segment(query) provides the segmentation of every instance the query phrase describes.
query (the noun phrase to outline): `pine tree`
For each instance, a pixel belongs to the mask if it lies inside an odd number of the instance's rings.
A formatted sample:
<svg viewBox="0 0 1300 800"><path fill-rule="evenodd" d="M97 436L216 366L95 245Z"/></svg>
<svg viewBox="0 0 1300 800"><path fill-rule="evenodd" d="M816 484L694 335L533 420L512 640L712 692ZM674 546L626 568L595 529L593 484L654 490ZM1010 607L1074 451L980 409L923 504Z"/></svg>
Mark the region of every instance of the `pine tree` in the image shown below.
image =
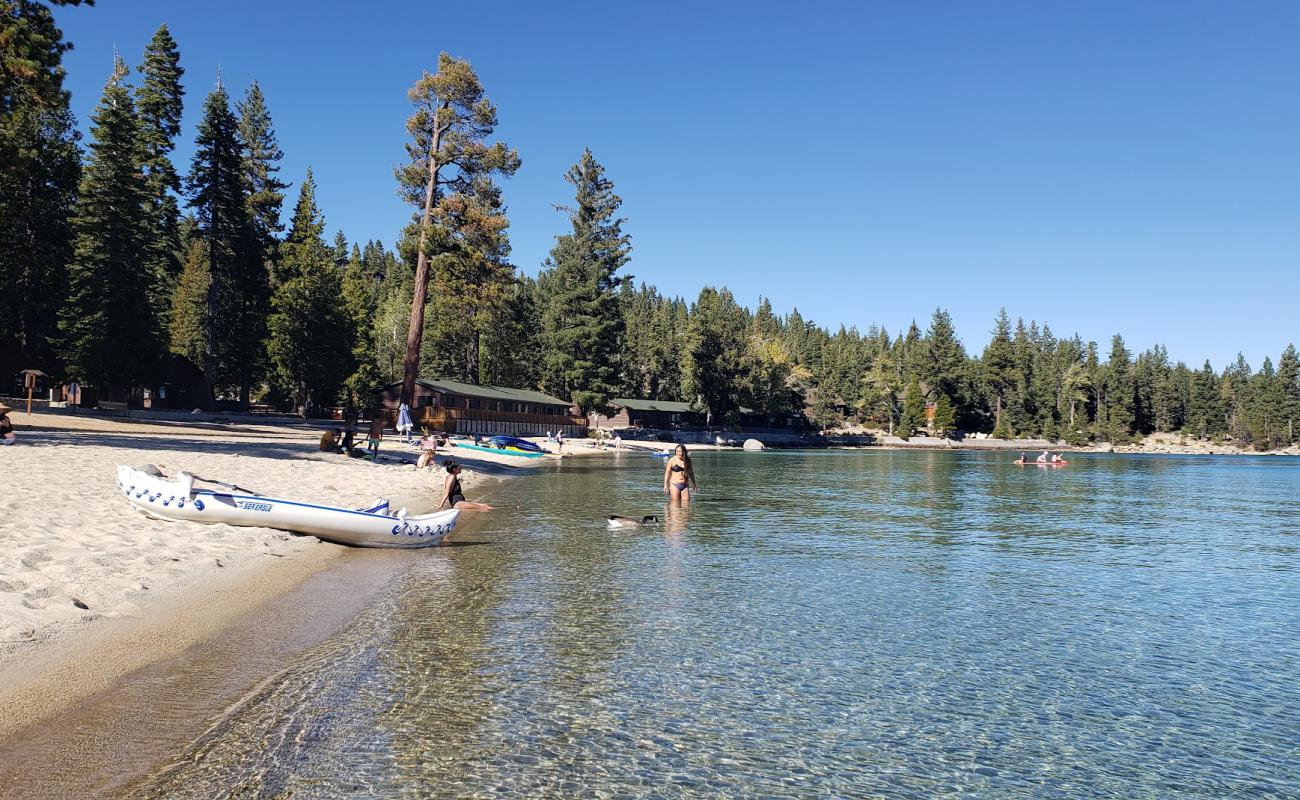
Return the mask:
<svg viewBox="0 0 1300 800"><path fill-rule="evenodd" d="M982 379L994 397L995 421L993 432L994 438L1008 438L1010 432L1003 424L1003 413L1007 396L1017 381L1017 372L1009 318L1004 307L996 319L992 339L982 355Z"/></svg>
<svg viewBox="0 0 1300 800"><path fill-rule="evenodd" d="M38 2L10 2L2 3L0 31L0 284L11 301L0 304L0 375L9 376L24 368L35 367L54 374L60 372L55 346L59 305L67 293L67 264L71 260L73 234L69 221L80 177L77 124L69 109L69 94L63 87L62 55L72 48L56 25L49 8Z"/></svg>
<svg viewBox="0 0 1300 800"><path fill-rule="evenodd" d="M1112 349L1104 371L1104 384L1106 415L1105 422L1105 434L1111 443L1121 443L1129 441L1134 433L1136 386L1130 354L1121 335L1117 334L1112 338Z"/></svg>
<svg viewBox="0 0 1300 800"><path fill-rule="evenodd" d="M956 413L952 402L946 394L939 393L935 405L934 415L932 421L932 426L936 433L946 436L954 431L956 422Z"/></svg>
<svg viewBox="0 0 1300 800"><path fill-rule="evenodd" d="M495 234L505 227L504 215L490 213L474 199L480 191L492 191L492 175L512 176L520 164L518 154L501 143L486 144L497 123L496 108L485 96L484 90L469 62L441 53L437 74L424 73L407 94L416 109L406 123L411 139L406 146L411 163L396 170L401 194L419 209L414 284L403 371L402 399L409 403L413 397L425 327L425 305L430 276L430 259L459 250L476 250L494 255L491 244Z"/></svg>
<svg viewBox="0 0 1300 800"><path fill-rule="evenodd" d="M184 356L197 366L203 363L207 347L209 296L211 277L206 241L196 236L189 244L186 260L173 295L170 316L170 352Z"/></svg>
<svg viewBox="0 0 1300 800"><path fill-rule="evenodd" d="M339 302L342 278L333 262L333 253L323 239L325 223L315 201L315 184L309 168L302 184L291 227L283 249L284 279L273 294L267 348L278 379L293 389L296 409L304 417L314 408L330 405L337 399L342 382L352 370L352 322Z"/></svg>
<svg viewBox="0 0 1300 800"><path fill-rule="evenodd" d="M917 380L911 380L904 395L902 415L899 422L897 432L900 437L906 439L925 425L925 402Z"/></svg>
<svg viewBox="0 0 1300 800"><path fill-rule="evenodd" d="M150 299L153 282L148 257L152 228L145 212L150 197L140 169L147 154L127 79L128 69L119 57L92 119L92 139L74 215L75 253L70 268L70 293L60 324L64 360L72 377L100 387L134 387L156 375L162 350L158 322Z"/></svg>
<svg viewBox="0 0 1300 800"><path fill-rule="evenodd" d="M1277 419L1280 430L1284 430L1284 441L1291 443L1300 442L1300 357L1294 344L1289 344L1280 358L1277 373L1279 404Z"/></svg>
<svg viewBox="0 0 1300 800"><path fill-rule="evenodd" d="M267 308L269 297L268 277L247 202L249 192L244 170L243 144L227 93L220 84L206 98L187 184L190 207L194 210L199 234L206 242L210 274L205 351L202 367L208 380L219 387L237 391L241 408L248 408L252 384L264 369Z"/></svg>
<svg viewBox="0 0 1300 800"><path fill-rule="evenodd" d="M730 422L738 412L742 376L741 371L745 342L746 313L735 302L729 290L705 286L691 310L686 337L683 368L684 390L691 403L708 413L708 420L715 425Z"/></svg>
<svg viewBox="0 0 1300 800"><path fill-rule="evenodd" d="M377 275L369 269L360 248L354 245L346 266L342 282L342 303L350 318L352 343L351 350L353 371L345 381L350 406L361 407L369 401L370 393L380 385L382 379L375 361L375 353L373 323L378 308L380 281L383 276L382 271Z"/></svg>
<svg viewBox="0 0 1300 800"><path fill-rule="evenodd" d="M960 341L957 337L949 313L943 309L935 309L930 326L926 333L919 379L926 383L931 394L936 396L940 394L953 398L959 396L966 364L966 354Z"/></svg>
<svg viewBox="0 0 1300 800"><path fill-rule="evenodd" d="M433 261L431 285L439 301L427 317L420 369L426 373L473 383L483 383L486 366L484 345L512 290L516 279L514 267L507 260L509 248L502 197L499 189L483 179L472 197L450 199L448 205L458 207L459 227L465 235L461 246ZM408 232L411 239L419 234L413 225ZM481 233L471 236L467 234L476 230ZM408 246L408 253L416 249Z"/></svg>
<svg viewBox="0 0 1300 800"><path fill-rule="evenodd" d="M547 389L573 401L583 415L605 407L618 388L618 362L623 336L623 323L618 294L624 279L616 273L629 261L630 238L621 231L624 220L615 216L622 201L613 191L613 184L588 149L564 177L576 190L574 207L567 210L573 232L559 236L546 265L550 275L550 292L543 307L543 335L547 345L545 372Z"/></svg>
<svg viewBox="0 0 1300 800"><path fill-rule="evenodd" d="M237 104L239 138L242 143L242 171L247 193L247 205L253 231L262 259L270 273L272 286L278 285L284 278L277 260L277 237L283 230L280 217L285 197L284 190L290 185L277 178L283 154L279 146L264 95L257 81L253 81L246 91L243 100Z"/></svg>
<svg viewBox="0 0 1300 800"><path fill-rule="evenodd" d="M170 316L171 292L181 269L180 215L177 196L181 188L180 177L170 158L180 131L184 90L180 82L184 73L177 46L166 25L161 25L146 48L143 61L137 71L143 76L135 94L137 107L142 126L142 140L147 153L143 167L149 195L148 214L152 229L149 241L149 266L154 275L155 286L151 299L162 321Z"/></svg>

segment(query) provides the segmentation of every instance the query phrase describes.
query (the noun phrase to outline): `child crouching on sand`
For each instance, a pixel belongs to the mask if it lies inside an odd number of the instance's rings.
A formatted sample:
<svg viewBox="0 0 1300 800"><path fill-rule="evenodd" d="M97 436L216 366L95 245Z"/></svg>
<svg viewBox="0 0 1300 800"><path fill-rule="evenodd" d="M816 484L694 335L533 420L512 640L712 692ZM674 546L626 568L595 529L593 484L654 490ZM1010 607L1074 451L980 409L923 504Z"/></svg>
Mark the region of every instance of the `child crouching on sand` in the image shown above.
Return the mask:
<svg viewBox="0 0 1300 800"><path fill-rule="evenodd" d="M0 445L8 446L14 444L16 440L16 435L14 432L14 427L8 415L12 409L0 403Z"/></svg>

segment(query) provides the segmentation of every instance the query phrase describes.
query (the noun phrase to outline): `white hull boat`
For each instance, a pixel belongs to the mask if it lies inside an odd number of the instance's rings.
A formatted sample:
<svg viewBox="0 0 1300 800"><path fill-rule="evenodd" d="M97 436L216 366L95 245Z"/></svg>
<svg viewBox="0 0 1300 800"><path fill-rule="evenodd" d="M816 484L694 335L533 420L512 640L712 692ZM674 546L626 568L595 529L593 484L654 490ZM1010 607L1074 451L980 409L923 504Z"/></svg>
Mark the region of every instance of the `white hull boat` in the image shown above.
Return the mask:
<svg viewBox="0 0 1300 800"><path fill-rule="evenodd" d="M213 483L182 472L175 478L155 475L126 466L118 466L118 484L130 503L148 516L160 519L273 528L314 535L324 540L359 547L416 548L439 544L454 528L460 512L455 509L419 515L406 515L404 509L392 514L386 501L380 501L370 508L352 510L272 498L225 484L225 489L196 488L195 483Z"/></svg>

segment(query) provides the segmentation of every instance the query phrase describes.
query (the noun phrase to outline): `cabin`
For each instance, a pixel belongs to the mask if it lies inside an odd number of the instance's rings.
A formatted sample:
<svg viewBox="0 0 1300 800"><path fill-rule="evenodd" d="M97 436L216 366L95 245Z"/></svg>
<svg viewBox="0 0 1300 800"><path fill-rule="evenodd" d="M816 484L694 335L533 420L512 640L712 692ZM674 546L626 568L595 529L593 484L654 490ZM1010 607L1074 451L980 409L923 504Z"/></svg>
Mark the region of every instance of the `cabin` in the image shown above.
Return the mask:
<svg viewBox="0 0 1300 800"><path fill-rule="evenodd" d="M464 383L456 381L417 379L410 413L417 430L423 428L458 434L503 434L519 436L544 435L549 432L563 432L566 437L586 437L588 424L585 418L570 414L570 403L534 390ZM384 417L389 427L395 427L400 403L402 385L400 381L380 388L374 395L375 417Z"/></svg>
<svg viewBox="0 0 1300 800"><path fill-rule="evenodd" d="M706 414L692 408L690 403L676 401L646 400L627 398L616 398L609 401L609 415L593 411L589 418L589 424L594 427L607 429L634 428L671 430L702 429L706 426Z"/></svg>

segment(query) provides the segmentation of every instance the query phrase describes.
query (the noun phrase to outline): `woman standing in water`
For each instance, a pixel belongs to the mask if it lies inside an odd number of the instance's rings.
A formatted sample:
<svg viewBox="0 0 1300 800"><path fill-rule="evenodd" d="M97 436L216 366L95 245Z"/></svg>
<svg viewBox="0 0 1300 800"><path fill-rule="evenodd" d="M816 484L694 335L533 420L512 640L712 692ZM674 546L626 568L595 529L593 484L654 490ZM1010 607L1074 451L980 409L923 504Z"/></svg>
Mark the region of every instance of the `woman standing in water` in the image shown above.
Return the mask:
<svg viewBox="0 0 1300 800"><path fill-rule="evenodd" d="M671 502L689 502L691 489L698 491L698 485L695 478L691 461L686 446L682 444L677 444L673 456L669 458L665 466L663 482L665 491L669 495Z"/></svg>

